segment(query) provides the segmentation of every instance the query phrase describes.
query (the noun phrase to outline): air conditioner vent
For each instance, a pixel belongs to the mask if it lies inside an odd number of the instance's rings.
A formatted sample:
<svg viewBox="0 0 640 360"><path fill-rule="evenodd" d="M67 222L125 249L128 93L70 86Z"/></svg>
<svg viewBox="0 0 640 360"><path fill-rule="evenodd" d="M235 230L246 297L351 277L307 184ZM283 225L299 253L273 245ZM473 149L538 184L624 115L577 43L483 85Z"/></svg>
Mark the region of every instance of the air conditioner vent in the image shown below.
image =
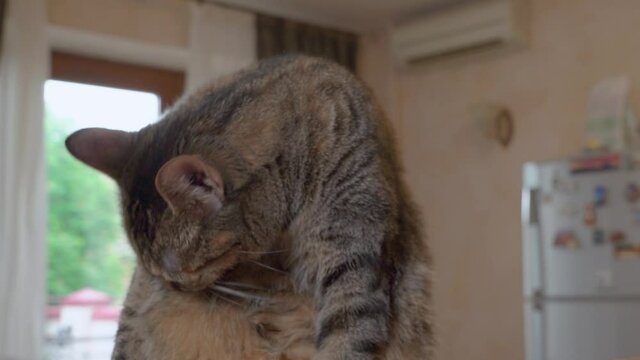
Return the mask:
<svg viewBox="0 0 640 360"><path fill-rule="evenodd" d="M432 58L452 53L465 52L477 48L496 47L523 42L522 18L515 0L494 0L490 1L476 1L472 3L459 5L412 21L400 24L393 29L392 36L392 44L395 58L401 63L405 63Z"/></svg>

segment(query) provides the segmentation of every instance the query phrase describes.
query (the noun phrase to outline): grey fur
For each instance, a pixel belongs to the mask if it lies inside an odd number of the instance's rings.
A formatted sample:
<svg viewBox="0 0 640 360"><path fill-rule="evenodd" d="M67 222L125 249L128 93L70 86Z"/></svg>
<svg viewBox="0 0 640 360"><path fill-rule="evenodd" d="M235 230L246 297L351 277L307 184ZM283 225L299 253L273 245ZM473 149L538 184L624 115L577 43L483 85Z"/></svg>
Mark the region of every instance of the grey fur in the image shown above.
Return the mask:
<svg viewBox="0 0 640 360"><path fill-rule="evenodd" d="M401 171L389 126L365 87L345 70L326 61L296 55L267 60L180 101L158 122L118 142L126 144L122 156L104 160L121 189L124 223L140 262L128 293L113 359L312 359L317 360L432 359L433 330L430 320L429 261L417 214L401 179ZM171 208L153 184L160 168L171 159L191 153L220 175L224 183L223 206L213 215L195 195L178 210ZM82 143L92 143L91 131L69 137L68 146L75 156L100 169L100 150L83 148ZM201 197L210 195L210 186L190 182L183 187L195 186Z"/></svg>

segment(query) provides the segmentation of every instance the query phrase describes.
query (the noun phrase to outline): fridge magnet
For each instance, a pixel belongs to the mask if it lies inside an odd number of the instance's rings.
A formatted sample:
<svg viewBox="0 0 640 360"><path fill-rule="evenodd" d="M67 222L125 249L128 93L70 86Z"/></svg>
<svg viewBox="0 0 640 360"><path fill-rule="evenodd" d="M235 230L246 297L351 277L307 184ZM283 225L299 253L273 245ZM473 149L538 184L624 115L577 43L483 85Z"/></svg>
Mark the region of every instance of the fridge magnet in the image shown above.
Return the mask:
<svg viewBox="0 0 640 360"><path fill-rule="evenodd" d="M604 245L606 242L604 231L601 229L595 229L593 232L593 243L596 245Z"/></svg>
<svg viewBox="0 0 640 360"><path fill-rule="evenodd" d="M626 199L631 203L636 203L639 199L640 201L640 187L634 183L630 183L627 185L626 192Z"/></svg>
<svg viewBox="0 0 640 360"><path fill-rule="evenodd" d="M596 224L597 220L597 216L594 204L592 203L588 203L585 207L583 219L585 225L589 226L593 226Z"/></svg>
<svg viewBox="0 0 640 360"><path fill-rule="evenodd" d="M616 246L614 252L615 250L615 255L617 259L624 260L640 259L640 245L622 244L623 245Z"/></svg>
<svg viewBox="0 0 640 360"><path fill-rule="evenodd" d="M594 192L594 202L595 206L600 207L606 205L607 199L607 188L601 185L599 185L595 187Z"/></svg>
<svg viewBox="0 0 640 360"><path fill-rule="evenodd" d="M578 173L589 172L604 171L616 169L621 165L621 156L617 153L605 153L607 154L588 155L572 159L570 165L571 169L571 173Z"/></svg>
<svg viewBox="0 0 640 360"><path fill-rule="evenodd" d="M580 244L578 239L573 231L569 230L564 230L558 232L554 240L554 247L562 249L569 249L571 250L579 248Z"/></svg>
<svg viewBox="0 0 640 360"><path fill-rule="evenodd" d="M621 231L615 231L613 232L612 232L609 238L609 242L615 245L616 246L620 246L626 243L626 235Z"/></svg>

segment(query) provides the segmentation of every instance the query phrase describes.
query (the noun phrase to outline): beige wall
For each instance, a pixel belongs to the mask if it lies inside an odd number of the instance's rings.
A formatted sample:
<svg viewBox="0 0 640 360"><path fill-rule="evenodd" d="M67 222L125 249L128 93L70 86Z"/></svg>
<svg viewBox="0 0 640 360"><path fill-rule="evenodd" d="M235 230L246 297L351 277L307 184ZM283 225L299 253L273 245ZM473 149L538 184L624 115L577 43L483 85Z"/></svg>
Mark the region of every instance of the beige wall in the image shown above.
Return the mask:
<svg viewBox="0 0 640 360"><path fill-rule="evenodd" d="M47 0L49 22L56 25L97 33L116 36L153 44L177 47L188 47L189 19L188 2L184 0L157 0L151 1L133 0Z"/></svg>
<svg viewBox="0 0 640 360"><path fill-rule="evenodd" d="M401 119L400 110L400 100L401 98L398 87L398 75L393 66L393 62L392 55L390 51L390 41L389 32L384 29L362 37L359 46L357 70L359 77L365 80L374 91L377 99L397 129L400 123L395 123Z"/></svg>
<svg viewBox="0 0 640 360"><path fill-rule="evenodd" d="M521 241L519 211L522 162L566 156L579 150L590 86L596 81L609 75L628 74L636 88L640 88L640 2L636 0L531 0L531 43L528 48L514 52L489 54L415 65L396 72L401 119L396 119L409 185L423 210L435 263L435 311L440 333L439 359L448 360L484 359L499 360L523 359L523 325L521 303ZM513 143L506 151L482 139L468 110L473 104L485 101L501 103L512 109L516 122L516 135ZM385 82L375 77L376 71L368 71L370 82L385 99L388 89L377 87Z"/></svg>

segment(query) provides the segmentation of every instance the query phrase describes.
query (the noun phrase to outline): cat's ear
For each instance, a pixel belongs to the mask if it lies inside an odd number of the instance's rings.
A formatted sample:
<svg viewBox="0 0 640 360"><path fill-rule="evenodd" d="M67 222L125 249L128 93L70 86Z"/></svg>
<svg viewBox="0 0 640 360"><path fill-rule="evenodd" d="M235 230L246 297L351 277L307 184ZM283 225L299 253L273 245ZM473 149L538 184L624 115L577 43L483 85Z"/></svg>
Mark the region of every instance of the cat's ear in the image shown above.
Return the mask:
<svg viewBox="0 0 640 360"><path fill-rule="evenodd" d="M155 179L155 187L174 213L192 210L203 211L208 215L215 215L222 206L224 199L224 185L221 174L212 166L206 163L196 155L180 155L166 162L158 172Z"/></svg>
<svg viewBox="0 0 640 360"><path fill-rule="evenodd" d="M118 178L122 169L124 161L130 150L134 135L130 133L122 131L99 128L87 128L75 132L66 139L65 144L70 153L79 160L92 167L116 179Z"/></svg>

